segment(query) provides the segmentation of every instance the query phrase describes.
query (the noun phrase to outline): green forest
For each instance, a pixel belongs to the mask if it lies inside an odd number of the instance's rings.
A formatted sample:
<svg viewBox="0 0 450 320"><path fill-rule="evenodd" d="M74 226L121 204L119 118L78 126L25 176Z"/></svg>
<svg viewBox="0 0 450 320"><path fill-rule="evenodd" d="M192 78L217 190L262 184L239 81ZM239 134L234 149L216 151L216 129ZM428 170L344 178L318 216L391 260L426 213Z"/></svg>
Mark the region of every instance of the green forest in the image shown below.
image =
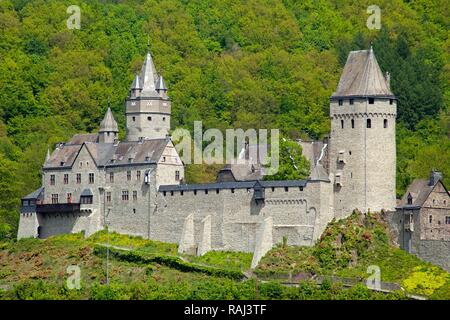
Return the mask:
<svg viewBox="0 0 450 320"><path fill-rule="evenodd" d="M449 53L449 7L447 0L380 0L376 3L381 9L381 29L369 30L366 25L368 16L367 8L374 1L331 0L77 0L81 10L81 29L67 29L68 9L73 0L0 0L0 238L15 238L20 198L40 186L40 170L48 148L52 149L56 143L68 140L74 133L96 131L110 100L112 109L124 136L124 103L135 72L140 69L150 39L150 47L158 71L164 75L172 102L172 129L182 127L192 130L194 120L202 120L204 129L213 128L279 128L287 138L322 139L329 131L329 98L335 89L349 51L368 48L372 45L382 70L391 72L391 89L398 98L397 141L397 193L399 197L414 178L426 178L432 168L443 171L446 185L450 186L450 178ZM212 175L207 168L187 171L191 177Z"/></svg>

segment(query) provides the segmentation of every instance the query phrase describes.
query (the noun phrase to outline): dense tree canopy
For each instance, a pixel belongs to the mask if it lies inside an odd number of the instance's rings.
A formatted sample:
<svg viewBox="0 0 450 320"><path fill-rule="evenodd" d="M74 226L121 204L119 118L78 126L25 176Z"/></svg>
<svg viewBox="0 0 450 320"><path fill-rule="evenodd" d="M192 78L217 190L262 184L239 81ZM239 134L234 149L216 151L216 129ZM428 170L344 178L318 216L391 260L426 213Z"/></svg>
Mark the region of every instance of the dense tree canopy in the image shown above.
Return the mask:
<svg viewBox="0 0 450 320"><path fill-rule="evenodd" d="M67 139L75 132L90 132L97 129L110 97L113 111L124 134L124 101L135 72L140 68L150 34L150 45L158 71L164 74L173 104L173 128L184 127L191 130L194 120L202 120L204 128L279 128L285 136L292 138L321 138L329 132L329 98L335 89L349 50L368 48L372 44L383 71L391 71L392 89L399 99L398 162L398 193L402 193L413 178L427 176L430 168L441 169L446 176L446 184L450 185L449 64L448 16L446 0L378 1L382 15L382 30L369 30L366 26L368 1L330 0L210 0L83 0L77 1L81 8L81 29L69 30L66 25L67 7L74 4L67 0L1 0L0 5L0 235L13 236L17 222L17 212L20 196L34 190L40 183L40 168L48 147ZM188 175L192 180L204 181L213 171L191 169Z"/></svg>

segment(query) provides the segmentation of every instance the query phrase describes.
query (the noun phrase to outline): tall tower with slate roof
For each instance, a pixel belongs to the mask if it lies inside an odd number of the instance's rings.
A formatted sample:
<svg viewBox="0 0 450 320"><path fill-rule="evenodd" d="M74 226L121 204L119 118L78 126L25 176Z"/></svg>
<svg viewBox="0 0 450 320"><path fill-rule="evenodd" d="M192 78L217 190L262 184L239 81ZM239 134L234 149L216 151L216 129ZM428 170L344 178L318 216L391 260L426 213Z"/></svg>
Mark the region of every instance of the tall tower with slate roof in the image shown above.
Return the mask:
<svg viewBox="0 0 450 320"><path fill-rule="evenodd" d="M395 210L396 202L396 144L395 140L396 98L391 91L389 73L383 75L371 47L370 50L352 51L349 55L336 91L330 98L331 131L330 136L329 164L334 184L333 201L334 210L338 219L350 215L353 209L357 209L363 212L386 210Z"/></svg>
<svg viewBox="0 0 450 320"><path fill-rule="evenodd" d="M169 134L171 113L171 103L167 93L167 89L162 75L157 74L151 54L148 52L140 73L136 75L129 92L129 95L126 101L126 126L127 130L126 141L137 141L142 138L147 139L163 139Z"/></svg>

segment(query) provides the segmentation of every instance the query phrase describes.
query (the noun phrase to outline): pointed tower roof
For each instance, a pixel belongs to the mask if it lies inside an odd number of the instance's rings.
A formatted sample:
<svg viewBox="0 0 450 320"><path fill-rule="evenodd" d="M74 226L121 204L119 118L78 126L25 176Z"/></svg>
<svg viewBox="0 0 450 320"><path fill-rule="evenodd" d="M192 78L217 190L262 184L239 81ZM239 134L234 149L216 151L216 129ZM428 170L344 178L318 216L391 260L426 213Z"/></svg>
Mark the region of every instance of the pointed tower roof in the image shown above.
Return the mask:
<svg viewBox="0 0 450 320"><path fill-rule="evenodd" d="M164 80L162 75L161 75L158 80L156 87L157 90L167 90L167 88Z"/></svg>
<svg viewBox="0 0 450 320"><path fill-rule="evenodd" d="M136 74L134 80L132 84L131 89L143 89L140 86L140 78L138 74Z"/></svg>
<svg viewBox="0 0 450 320"><path fill-rule="evenodd" d="M142 90L141 96L146 97L157 97L159 96L156 91L156 80L158 76L155 68L151 54L148 52L141 70L140 81L140 87Z"/></svg>
<svg viewBox="0 0 450 320"><path fill-rule="evenodd" d="M383 75L377 61L372 48L369 50L351 51L349 55L342 74L336 91L331 98L356 96L360 97L375 96L390 97L394 97L388 82Z"/></svg>
<svg viewBox="0 0 450 320"><path fill-rule="evenodd" d="M50 150L48 146L45 162L44 163L48 162L50 158Z"/></svg>
<svg viewBox="0 0 450 320"><path fill-rule="evenodd" d="M99 132L119 132L117 123L115 120L111 110L109 106L108 108L104 118L101 123L100 126Z"/></svg>

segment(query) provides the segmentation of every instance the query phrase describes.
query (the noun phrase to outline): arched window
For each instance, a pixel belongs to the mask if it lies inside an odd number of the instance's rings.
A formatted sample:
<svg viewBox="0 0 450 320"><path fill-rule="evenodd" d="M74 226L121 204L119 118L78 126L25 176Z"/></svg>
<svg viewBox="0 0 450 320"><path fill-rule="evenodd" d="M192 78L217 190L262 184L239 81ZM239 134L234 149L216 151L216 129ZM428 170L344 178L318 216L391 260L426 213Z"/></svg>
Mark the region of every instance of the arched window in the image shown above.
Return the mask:
<svg viewBox="0 0 450 320"><path fill-rule="evenodd" d="M341 129L344 129L344 120L341 120Z"/></svg>
<svg viewBox="0 0 450 320"><path fill-rule="evenodd" d="M367 128L371 128L371 119L367 119Z"/></svg>
<svg viewBox="0 0 450 320"><path fill-rule="evenodd" d="M355 122L353 118L351 121L351 127L354 128L355 128Z"/></svg>
<svg viewBox="0 0 450 320"><path fill-rule="evenodd" d="M384 128L387 128L388 126L388 120L386 119L385 118L383 124Z"/></svg>

